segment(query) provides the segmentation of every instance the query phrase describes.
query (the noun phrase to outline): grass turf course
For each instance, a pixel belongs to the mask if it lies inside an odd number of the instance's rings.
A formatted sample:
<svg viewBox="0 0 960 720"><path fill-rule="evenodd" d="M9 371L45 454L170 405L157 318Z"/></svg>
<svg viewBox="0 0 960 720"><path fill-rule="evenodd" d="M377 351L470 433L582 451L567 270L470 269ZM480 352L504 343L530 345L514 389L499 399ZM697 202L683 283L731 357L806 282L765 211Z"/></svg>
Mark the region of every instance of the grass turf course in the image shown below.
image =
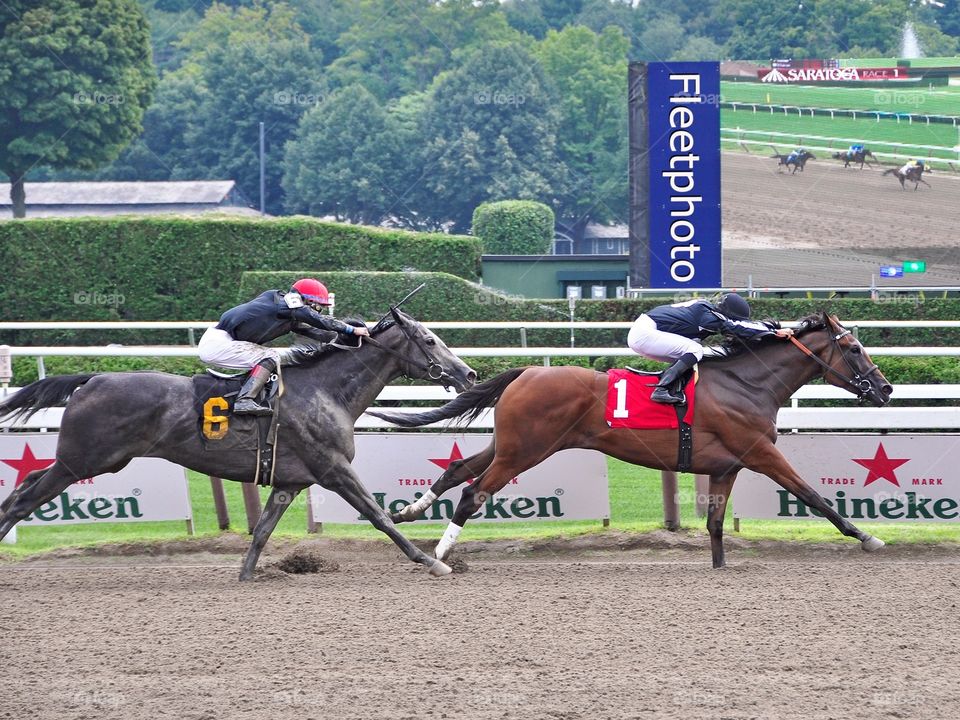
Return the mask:
<svg viewBox="0 0 960 720"><path fill-rule="evenodd" d="M793 114L735 111L724 109L721 114L722 137L727 138L739 137L736 129L791 134L792 138L749 134L741 136L747 144L762 146L769 150L770 143L785 148L801 145L833 147L844 151L851 143L846 140L831 141L810 139L810 136L858 140L874 151L948 159L958 161L960 153L952 148L960 142L958 130L948 125L898 122L891 120L858 119L800 116ZM894 143L931 146L937 149L898 148L884 143ZM723 147L731 147L728 142Z"/></svg>
<svg viewBox="0 0 960 720"><path fill-rule="evenodd" d="M836 108L870 110L898 113L925 114L960 116L960 86L935 86L932 91L926 86L906 85L901 88L888 86L871 88L820 86L721 81L721 96L723 101L795 106L795 107Z"/></svg>
<svg viewBox="0 0 960 720"><path fill-rule="evenodd" d="M43 527L18 528L18 543L0 545L0 557L14 558L67 546L81 546L112 542L144 543L187 538L183 521L166 522L92 524ZM611 529L632 532L650 532L662 527L662 504L659 472L609 459ZM461 537L461 541L518 538L533 539L604 531L599 521L552 521L540 522L469 523ZM846 542L827 520L795 520L773 521L743 520L739 537L750 539L768 539L821 542ZM891 543L960 542L960 525L948 523L914 524L864 523L858 527ZM197 535L201 537L219 535L208 478L191 471L189 481ZM278 537L306 537L306 500L302 493L284 516L274 535ZM705 520L695 516L693 478L683 474L680 483L683 527L705 534ZM325 537L387 539L369 525L328 525L324 529ZM239 483L225 482L233 532L244 533L245 521ZM413 539L439 539L444 527L442 523L403 524L403 532ZM728 512L726 532L732 535L733 523ZM455 499L460 495L455 489L448 494Z"/></svg>

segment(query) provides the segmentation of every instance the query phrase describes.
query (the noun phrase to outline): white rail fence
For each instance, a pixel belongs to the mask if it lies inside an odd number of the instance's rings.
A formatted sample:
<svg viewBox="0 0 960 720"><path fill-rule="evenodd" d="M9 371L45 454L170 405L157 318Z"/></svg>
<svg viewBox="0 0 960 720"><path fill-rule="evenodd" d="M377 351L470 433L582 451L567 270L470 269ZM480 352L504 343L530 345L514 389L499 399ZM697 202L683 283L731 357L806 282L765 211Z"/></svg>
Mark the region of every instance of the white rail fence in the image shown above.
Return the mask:
<svg viewBox="0 0 960 720"><path fill-rule="evenodd" d="M960 384L943 385L900 385L895 387L896 406L884 408L858 407L849 393L829 385L807 385L792 395L790 406L778 411L777 425L781 432L807 430L858 430L862 431L919 430L960 431L960 406L902 406L903 400L938 401L950 402L960 399ZM93 347L22 346L9 348L11 356L37 357L42 373L42 358L54 356L196 357L196 348L191 346ZM595 356L632 356L627 348L590 348L526 347L511 348L454 348L461 357L542 357L547 365L552 357ZM519 329L522 345L528 329L556 329L573 331L577 329L628 329L630 322L435 322L426 324L433 329ZM86 323L0 323L0 329L186 329L191 331L212 326L211 322L154 322L132 323L90 322ZM436 386L389 386L382 391L377 400L404 403L416 401L439 405L454 397L453 393ZM870 355L929 356L960 356L960 347L868 347ZM679 527L676 473L664 472L664 524L671 529ZM848 327L929 328L959 328L960 321L859 321L847 323ZM64 408L52 408L40 411L17 429L54 430L59 429ZM260 498L254 486L242 485L248 528L250 533L260 513ZM229 524L221 479L210 477L220 527L225 530ZM391 426L378 418L362 415L356 422L357 430L376 430ZM468 426L474 430L491 430L495 413L488 409ZM801 407L803 401L846 400L850 403L841 407ZM708 493L705 477L696 476L699 515L706 510L699 498ZM401 412L419 412L425 409L401 405L392 409ZM11 430L10 421L0 422L0 432ZM307 525L311 532L318 528L310 515ZM0 386L0 397L13 390ZM429 426L433 429L443 428L441 424Z"/></svg>
<svg viewBox="0 0 960 720"><path fill-rule="evenodd" d="M736 144L749 153L748 145L773 146L783 148L802 146L809 150L824 153L831 153L846 150L852 143L864 144L862 139L832 137L798 133L788 133L730 128L723 128L721 132L727 134L721 136L721 143ZM949 166L951 170L957 171L957 163L960 159L960 151L954 148L883 141L873 141L868 147L878 159L888 158L903 161L914 159L921 159L928 164L936 164ZM872 149L878 146L897 150L901 149L905 152L888 152ZM828 145L814 144L820 141L826 141ZM930 150L941 154L931 154ZM737 137L730 137L731 133Z"/></svg>
<svg viewBox="0 0 960 720"><path fill-rule="evenodd" d="M903 400L950 401L960 399L960 385L900 385L895 388L895 406L880 409L856 406L852 395L832 386L814 385L803 387L793 397L790 407L783 408L778 415L778 427L795 430L851 429L864 430L924 429L960 430L960 407L903 406ZM425 322L432 329L516 329L521 331L520 347L467 347L451 348L460 357L505 357L542 358L544 365L549 365L552 358L579 357L631 357L635 354L627 347L530 347L525 345L526 330L629 329L631 322L549 322L545 321L483 322ZM8 351L12 357L37 357L42 372L42 358L62 356L100 357L196 357L196 348L190 345L110 346L11 346ZM0 330L27 329L114 329L118 330L137 329L168 330L175 329L204 329L214 324L206 321L184 322L0 322ZM394 401L443 401L454 396L441 388L429 386L393 386L385 389L378 399ZM960 347L952 346L902 347L867 347L872 356L960 356ZM863 320L845 323L851 328L960 328L960 321L928 321ZM57 429L63 409L49 409L37 414L28 427ZM813 400L849 400L851 405L843 407L801 407L800 402ZM359 429L376 429L388 426L375 418L364 416L356 423ZM491 429L494 416L488 410L470 426L479 429ZM400 412L416 412L424 408L396 407Z"/></svg>

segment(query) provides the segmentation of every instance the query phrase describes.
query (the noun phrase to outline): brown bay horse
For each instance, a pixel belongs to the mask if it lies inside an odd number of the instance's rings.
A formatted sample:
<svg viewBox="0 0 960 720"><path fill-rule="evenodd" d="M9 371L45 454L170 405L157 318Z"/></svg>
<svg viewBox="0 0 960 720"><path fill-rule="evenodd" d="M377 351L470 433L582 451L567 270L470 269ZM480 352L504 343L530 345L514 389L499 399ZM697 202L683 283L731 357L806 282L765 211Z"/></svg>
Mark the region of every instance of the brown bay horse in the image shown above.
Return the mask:
<svg viewBox="0 0 960 720"><path fill-rule="evenodd" d="M892 388L860 344L835 318L824 313L801 321L794 339L767 338L745 346L725 357L701 362L693 428L693 472L710 476L708 520L713 567L724 566L722 531L727 501L738 472L745 468L764 474L831 521L843 535L860 539L864 551L878 550L884 543L855 527L824 501L775 447L777 412L796 390L818 376L880 407L889 402ZM476 477L464 490L452 520L435 552L439 559L445 558L468 518L509 481L562 449L590 448L633 464L664 470L677 470L678 431L611 429L604 420L608 375L579 367L529 367L509 370L471 389L440 408L416 413L369 409L367 413L407 428L458 418L469 420L493 405L497 408L493 441L484 451L452 463L424 497L392 516L394 522L415 521L443 493Z"/></svg>
<svg viewBox="0 0 960 720"><path fill-rule="evenodd" d="M881 175L894 175L901 184L901 188L905 190L905 182L910 181L914 182L914 190L916 191L921 183L931 188L929 183L922 178L925 172L929 173L930 169L923 166L913 166L904 171L900 168L893 168L885 170Z"/></svg>

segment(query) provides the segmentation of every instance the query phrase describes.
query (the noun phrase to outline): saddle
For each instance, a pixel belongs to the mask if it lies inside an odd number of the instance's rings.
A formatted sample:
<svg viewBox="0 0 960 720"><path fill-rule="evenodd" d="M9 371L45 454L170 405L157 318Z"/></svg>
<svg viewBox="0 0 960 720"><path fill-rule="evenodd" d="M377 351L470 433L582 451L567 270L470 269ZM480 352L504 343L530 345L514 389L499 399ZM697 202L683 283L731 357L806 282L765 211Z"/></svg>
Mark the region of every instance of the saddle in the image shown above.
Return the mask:
<svg viewBox="0 0 960 720"><path fill-rule="evenodd" d="M256 471L255 482L259 485L272 485L279 423L279 405L283 390L279 372L276 381L268 384L264 401L272 409L272 414L264 416L234 416L233 411L234 403L249 372L230 374L219 371L208 369L206 373L192 376L194 411L197 417L197 426L203 448L209 450L230 450L240 452L254 452L256 459Z"/></svg>
<svg viewBox="0 0 960 720"><path fill-rule="evenodd" d="M628 367L622 370L612 369L608 371L608 389L605 415L607 423L611 428L654 429L678 429L679 439L677 468L681 472L687 472L692 466L692 426L694 414L695 388L698 368L694 366L685 373L681 381L684 391L684 402L676 405L666 405L652 402L649 397L656 383L651 381L660 377L662 372L644 371Z"/></svg>

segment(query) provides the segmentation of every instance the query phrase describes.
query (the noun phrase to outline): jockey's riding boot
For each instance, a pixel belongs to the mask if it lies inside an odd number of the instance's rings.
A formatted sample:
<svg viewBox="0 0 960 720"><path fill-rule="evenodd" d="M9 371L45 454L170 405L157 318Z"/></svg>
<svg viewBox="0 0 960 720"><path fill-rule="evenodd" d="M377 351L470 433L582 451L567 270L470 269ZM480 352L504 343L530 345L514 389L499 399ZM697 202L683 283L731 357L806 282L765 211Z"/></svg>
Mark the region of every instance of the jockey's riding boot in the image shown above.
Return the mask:
<svg viewBox="0 0 960 720"><path fill-rule="evenodd" d="M269 415L273 412L267 404L261 405L257 402L257 397L268 382L271 376L276 369L276 362L272 359L267 359L252 368L246 381L242 387L235 403L233 411L235 415L247 415L262 416Z"/></svg>
<svg viewBox="0 0 960 720"><path fill-rule="evenodd" d="M682 404L685 400L681 385L684 376L688 370L696 364L698 358L692 353L684 353L674 364L664 371L651 396L652 401L665 404Z"/></svg>

